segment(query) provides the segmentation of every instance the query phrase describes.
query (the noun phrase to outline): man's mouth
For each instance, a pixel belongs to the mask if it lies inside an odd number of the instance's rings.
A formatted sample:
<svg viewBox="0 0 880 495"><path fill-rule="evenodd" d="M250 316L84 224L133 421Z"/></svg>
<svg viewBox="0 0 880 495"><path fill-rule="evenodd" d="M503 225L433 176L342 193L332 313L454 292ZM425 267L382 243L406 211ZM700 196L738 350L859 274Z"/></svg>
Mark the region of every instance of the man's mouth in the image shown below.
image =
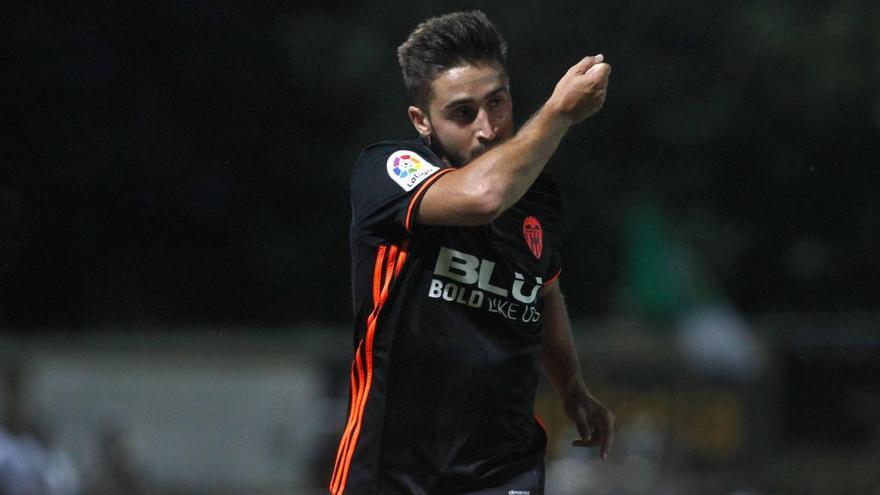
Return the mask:
<svg viewBox="0 0 880 495"><path fill-rule="evenodd" d="M496 146L496 145L500 143L496 141L488 145L479 145L475 147L471 150L470 157L470 161L478 157Z"/></svg>

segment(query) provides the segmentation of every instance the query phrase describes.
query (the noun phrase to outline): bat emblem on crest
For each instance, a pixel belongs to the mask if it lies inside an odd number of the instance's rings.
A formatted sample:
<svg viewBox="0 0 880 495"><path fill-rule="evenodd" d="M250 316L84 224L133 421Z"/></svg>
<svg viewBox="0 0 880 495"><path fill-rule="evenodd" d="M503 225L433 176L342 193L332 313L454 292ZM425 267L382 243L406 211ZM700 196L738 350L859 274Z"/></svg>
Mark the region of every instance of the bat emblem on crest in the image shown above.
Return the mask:
<svg viewBox="0 0 880 495"><path fill-rule="evenodd" d="M525 218L523 225L523 233L525 240L527 246L533 255L538 259L541 257L543 245L543 230L541 225L537 218L533 216L529 216Z"/></svg>

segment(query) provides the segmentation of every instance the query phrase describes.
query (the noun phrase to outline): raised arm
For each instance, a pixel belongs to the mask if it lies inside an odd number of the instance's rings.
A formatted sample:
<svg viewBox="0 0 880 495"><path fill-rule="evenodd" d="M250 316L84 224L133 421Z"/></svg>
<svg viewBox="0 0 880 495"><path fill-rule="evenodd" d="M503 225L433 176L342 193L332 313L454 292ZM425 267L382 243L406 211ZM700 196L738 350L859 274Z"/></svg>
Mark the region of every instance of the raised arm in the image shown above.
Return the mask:
<svg viewBox="0 0 880 495"><path fill-rule="evenodd" d="M580 438L574 440L573 445L583 447L599 447L601 457L606 460L613 441L614 415L600 402L590 394L584 382L573 339L570 322L558 281L555 281L543 289L544 307L544 338L543 367L554 385L562 400L565 412L576 425Z"/></svg>
<svg viewBox="0 0 880 495"><path fill-rule="evenodd" d="M579 123L598 111L604 103L611 67L603 61L603 55L586 57L570 68L557 84L552 95L513 138L492 148L463 167L444 175L425 193L416 218L419 223L437 225L482 225L490 222L521 198L541 172L570 126Z"/></svg>

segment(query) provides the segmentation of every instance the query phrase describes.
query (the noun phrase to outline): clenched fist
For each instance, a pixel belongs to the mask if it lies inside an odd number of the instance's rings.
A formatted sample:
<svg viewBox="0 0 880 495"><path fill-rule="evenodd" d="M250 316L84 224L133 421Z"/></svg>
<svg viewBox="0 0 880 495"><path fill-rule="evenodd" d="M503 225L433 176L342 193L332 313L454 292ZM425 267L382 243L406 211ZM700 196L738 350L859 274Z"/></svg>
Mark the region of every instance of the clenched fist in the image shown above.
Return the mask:
<svg viewBox="0 0 880 495"><path fill-rule="evenodd" d="M560 79L547 103L549 109L566 120L571 125L581 122L601 109L605 101L611 68L609 64L603 62L604 56L600 54L595 56L587 56L568 70L564 76Z"/></svg>

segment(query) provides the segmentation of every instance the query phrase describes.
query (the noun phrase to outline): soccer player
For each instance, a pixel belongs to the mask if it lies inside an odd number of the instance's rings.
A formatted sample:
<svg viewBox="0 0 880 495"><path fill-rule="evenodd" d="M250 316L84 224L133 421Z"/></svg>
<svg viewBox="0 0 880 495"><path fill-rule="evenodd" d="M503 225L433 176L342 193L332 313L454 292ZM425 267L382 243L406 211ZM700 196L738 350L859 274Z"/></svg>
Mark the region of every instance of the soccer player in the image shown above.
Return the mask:
<svg viewBox="0 0 880 495"><path fill-rule="evenodd" d="M352 222L351 226L352 274L355 322L349 415L340 442L330 486L332 494L473 494L536 495L543 494L546 435L532 412L541 366L549 375L579 433L573 445L598 448L602 457L607 457L613 435L614 415L589 393L584 383L559 282L559 190L542 170L569 128L598 111L604 103L610 70L602 55L585 57L562 76L548 101L515 133L503 38L482 12L476 11L431 18L417 27L397 52L411 103L407 113L420 139L382 142L366 148L355 163L351 179Z"/></svg>

